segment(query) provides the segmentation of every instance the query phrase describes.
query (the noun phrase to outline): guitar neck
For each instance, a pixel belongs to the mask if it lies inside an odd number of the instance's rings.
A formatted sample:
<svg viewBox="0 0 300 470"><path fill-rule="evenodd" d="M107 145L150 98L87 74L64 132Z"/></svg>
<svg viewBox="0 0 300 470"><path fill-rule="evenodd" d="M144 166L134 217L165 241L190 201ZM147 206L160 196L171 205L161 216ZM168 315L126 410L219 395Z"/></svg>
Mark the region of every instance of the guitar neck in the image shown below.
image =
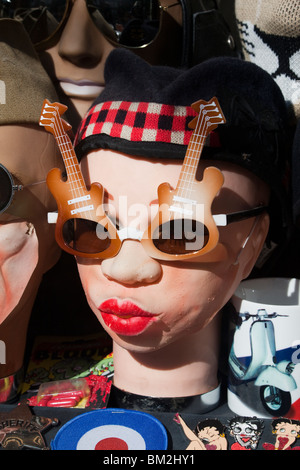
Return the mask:
<svg viewBox="0 0 300 470"><path fill-rule="evenodd" d="M72 184L76 184L76 187L85 189L85 184L80 168L77 157L74 150L72 143L70 139L66 133L61 133L57 130L54 134L55 138L60 150L64 163L68 179L68 182Z"/></svg>
<svg viewBox="0 0 300 470"><path fill-rule="evenodd" d="M188 145L186 153L181 170L177 185L177 195L183 198L190 198L194 189L194 184L196 180L196 174L199 162L206 138L208 134L207 129L196 129L192 135Z"/></svg>
<svg viewBox="0 0 300 470"><path fill-rule="evenodd" d="M192 108L198 113L198 117L194 119L189 125L194 129L194 131L188 145L186 153L181 170L176 190L177 196L184 202L185 199L193 200L193 193L197 186L196 173L201 155L206 139L210 132L220 124L225 123L226 121L216 96L209 101L200 100L192 105Z"/></svg>

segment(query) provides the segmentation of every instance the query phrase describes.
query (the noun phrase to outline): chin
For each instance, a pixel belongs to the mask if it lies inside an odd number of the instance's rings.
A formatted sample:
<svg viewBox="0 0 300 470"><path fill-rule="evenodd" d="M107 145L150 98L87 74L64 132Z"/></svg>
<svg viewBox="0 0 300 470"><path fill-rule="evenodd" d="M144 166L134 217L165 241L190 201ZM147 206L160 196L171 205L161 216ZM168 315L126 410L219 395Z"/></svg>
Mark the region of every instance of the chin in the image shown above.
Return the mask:
<svg viewBox="0 0 300 470"><path fill-rule="evenodd" d="M133 336L118 335L113 332L106 330L111 337L114 343L118 344L118 346L124 349L133 354L144 354L157 352L165 349L171 346L171 350L173 351L173 347L176 342L182 340L186 335L189 336L186 330L170 334L162 330L155 329L150 327L148 330L141 334Z"/></svg>
<svg viewBox="0 0 300 470"><path fill-rule="evenodd" d="M125 337L115 337L117 338L112 338L114 342L114 343L118 344L119 347L127 351L132 354L149 354L160 350L165 346L154 341L154 343L153 344L149 343L145 344L146 343L142 340L140 344L139 341L128 341L128 337L124 338Z"/></svg>
<svg viewBox="0 0 300 470"><path fill-rule="evenodd" d="M159 350L168 344L169 340L163 336L163 332L154 325L149 326L146 330L141 333L137 334L119 334L113 331L103 322L102 318L100 319L98 314L97 316L99 321L104 329L108 334L111 338L114 343L118 344L118 346L132 353L148 353Z"/></svg>
<svg viewBox="0 0 300 470"><path fill-rule="evenodd" d="M94 102L95 98L87 98L69 97L70 100L78 113L80 117L80 118L84 118L85 115Z"/></svg>

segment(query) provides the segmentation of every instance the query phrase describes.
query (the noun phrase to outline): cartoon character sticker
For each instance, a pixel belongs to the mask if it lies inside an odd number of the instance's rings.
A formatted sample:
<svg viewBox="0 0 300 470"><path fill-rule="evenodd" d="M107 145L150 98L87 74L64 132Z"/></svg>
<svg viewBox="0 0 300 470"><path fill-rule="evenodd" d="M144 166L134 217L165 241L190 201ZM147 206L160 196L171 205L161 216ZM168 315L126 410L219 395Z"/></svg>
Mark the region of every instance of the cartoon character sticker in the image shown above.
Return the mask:
<svg viewBox="0 0 300 470"><path fill-rule="evenodd" d="M231 450L255 450L257 447L260 438L264 428L264 421L254 417L233 417L229 422L228 427L230 434L234 438L235 442L231 446Z"/></svg>
<svg viewBox="0 0 300 470"><path fill-rule="evenodd" d="M207 418L197 424L195 430L191 429L177 412L173 420L180 425L186 438L190 441L185 450L234 450L290 450L300 450L300 445L295 445L297 440L300 439L300 421L298 420L282 417L266 421L255 416L235 416L228 420L226 424L222 424L217 418ZM264 441L259 445L265 431L267 436L270 436L270 425L275 439L274 443Z"/></svg>
<svg viewBox="0 0 300 470"><path fill-rule="evenodd" d="M266 450L300 450L300 446L292 446L300 436L300 421L286 418L278 418L272 421L272 432L276 437L274 444L270 443L264 443L262 447Z"/></svg>
<svg viewBox="0 0 300 470"><path fill-rule="evenodd" d="M217 419L207 419L197 424L195 431L192 431L187 425L178 413L174 416L174 421L180 424L186 437L190 440L190 444L187 446L186 450L227 450L228 446L227 440L225 436L225 428L221 422Z"/></svg>

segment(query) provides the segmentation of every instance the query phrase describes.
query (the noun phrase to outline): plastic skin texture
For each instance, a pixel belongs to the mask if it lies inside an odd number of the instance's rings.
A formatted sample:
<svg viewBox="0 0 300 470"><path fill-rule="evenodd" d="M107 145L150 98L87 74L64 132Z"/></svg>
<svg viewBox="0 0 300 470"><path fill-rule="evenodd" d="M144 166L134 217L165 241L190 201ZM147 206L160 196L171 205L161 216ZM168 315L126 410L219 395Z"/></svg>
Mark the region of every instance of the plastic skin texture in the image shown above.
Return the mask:
<svg viewBox="0 0 300 470"><path fill-rule="evenodd" d="M0 339L4 342L6 349L6 364L0 364L0 377L6 377L18 371L23 366L23 356L26 340L27 328L32 308L43 274L57 262L60 252L54 237L54 228L47 223L47 213L56 209L56 204L45 183L34 185L32 183L44 181L49 170L55 166L61 166L61 159L56 147L54 138L36 126L30 125L8 125L0 127L0 161L11 173L18 184L31 185L15 194L12 204L4 213L0 214Z"/></svg>
<svg viewBox="0 0 300 470"><path fill-rule="evenodd" d="M71 12L57 43L53 46L43 51L39 51L39 55L42 62L59 93L61 101L69 107L69 112L73 118L71 123L75 132L78 122L83 116L104 87L104 66L108 55L115 46L109 43L97 28L90 17L84 0L76 0L73 5Z"/></svg>
<svg viewBox="0 0 300 470"><path fill-rule="evenodd" d="M104 67L108 55L116 46L108 41L95 25L89 15L85 0L75 0L71 12L57 43L47 49L38 51L42 62L58 91L61 102L69 106L69 115L74 131L82 118L105 85L104 74ZM182 13L180 3L171 9L163 15L167 19L163 29L169 34L160 34L159 38L148 47L133 50L151 64L162 64L177 65L170 63L173 51L178 51L179 57L173 59L180 63L180 44L176 45L181 34L178 30L181 20ZM175 4L173 0L164 0L164 6Z"/></svg>
<svg viewBox="0 0 300 470"><path fill-rule="evenodd" d="M241 280L249 275L259 254L267 233L269 224L268 215L262 214L253 229L254 219L245 220L220 229L220 239L216 248L193 261L167 262L154 259L148 256L138 240L125 240L117 256L103 260L77 257L78 268L84 290L90 307L113 340L115 376L114 383L117 388L136 394L157 397L178 397L202 394L214 389L218 384L217 375L219 344L219 312L232 295ZM157 187L165 181L175 188L179 176L181 165L178 161L169 162L141 159L108 150L98 150L89 153L80 163L87 185L93 182L100 182L106 190L106 201L111 219L121 226L138 225L141 230L146 229L157 204ZM224 174L224 184L211 206L213 213L227 213L267 203L268 191L265 184L240 168L229 164L213 162ZM199 171L201 175L208 163L200 162ZM242 250L243 245L252 229L251 238Z"/></svg>

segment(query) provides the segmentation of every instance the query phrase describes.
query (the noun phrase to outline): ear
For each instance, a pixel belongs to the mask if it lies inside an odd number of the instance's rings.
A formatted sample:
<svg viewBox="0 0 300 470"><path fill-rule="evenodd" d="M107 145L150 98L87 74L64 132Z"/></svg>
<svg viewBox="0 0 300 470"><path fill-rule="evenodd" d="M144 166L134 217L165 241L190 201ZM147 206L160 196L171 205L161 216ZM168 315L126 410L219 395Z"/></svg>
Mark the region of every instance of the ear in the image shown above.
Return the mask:
<svg viewBox="0 0 300 470"><path fill-rule="evenodd" d="M247 278L250 274L261 252L268 233L269 229L270 222L268 214L262 214L257 222L253 232L250 237L239 259L239 263L242 270L241 273L242 279Z"/></svg>

